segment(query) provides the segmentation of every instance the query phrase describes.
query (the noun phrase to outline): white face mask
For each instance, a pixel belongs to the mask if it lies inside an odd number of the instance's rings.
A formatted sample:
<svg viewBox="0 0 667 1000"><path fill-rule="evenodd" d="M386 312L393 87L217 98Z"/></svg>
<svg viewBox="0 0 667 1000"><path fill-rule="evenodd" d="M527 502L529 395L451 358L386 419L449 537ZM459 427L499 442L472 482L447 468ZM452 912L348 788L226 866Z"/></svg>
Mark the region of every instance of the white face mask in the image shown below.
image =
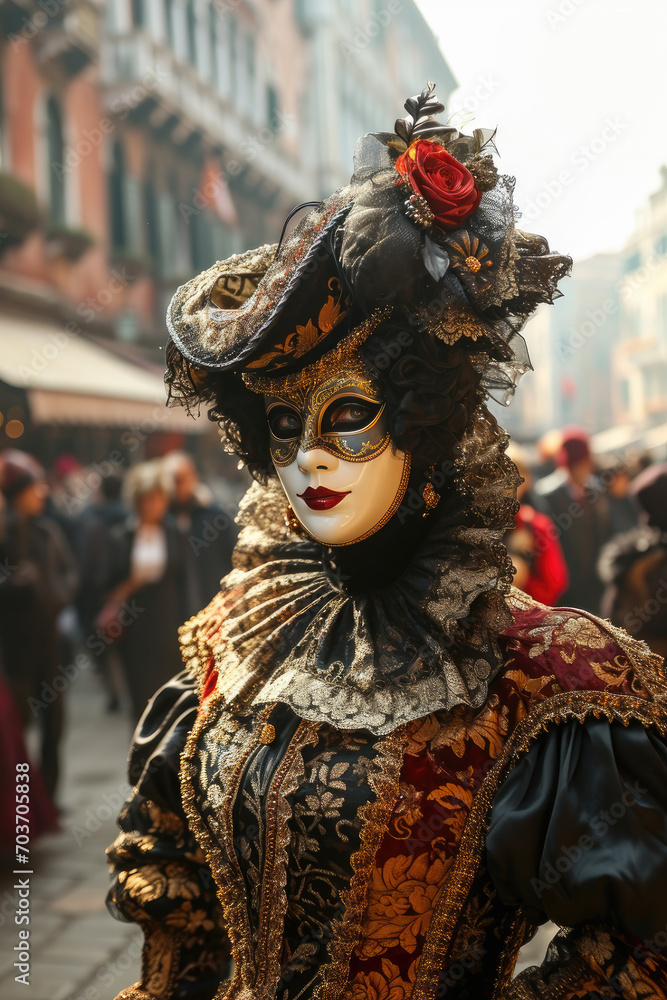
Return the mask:
<svg viewBox="0 0 667 1000"><path fill-rule="evenodd" d="M373 534L388 522L398 508L406 492L410 470L410 455L393 448L386 424L381 385L357 364L301 392L265 397L271 437L270 442L273 461L291 507L298 520L310 535L322 544L333 546L353 544Z"/></svg>

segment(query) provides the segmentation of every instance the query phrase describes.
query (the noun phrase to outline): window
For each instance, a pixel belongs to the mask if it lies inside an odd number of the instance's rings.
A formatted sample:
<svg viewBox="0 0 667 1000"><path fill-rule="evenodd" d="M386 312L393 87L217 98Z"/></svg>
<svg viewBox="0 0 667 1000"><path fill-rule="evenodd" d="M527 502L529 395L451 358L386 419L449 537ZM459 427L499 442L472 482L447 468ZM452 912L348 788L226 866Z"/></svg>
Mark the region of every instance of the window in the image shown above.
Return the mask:
<svg viewBox="0 0 667 1000"><path fill-rule="evenodd" d="M311 10L308 9L308 0L295 0L295 12L297 20L303 32L309 31L313 27L312 23L313 19L312 2L311 5Z"/></svg>
<svg viewBox="0 0 667 1000"><path fill-rule="evenodd" d="M627 257L625 261L625 272L628 273L637 270L641 265L641 255L638 250Z"/></svg>
<svg viewBox="0 0 667 1000"><path fill-rule="evenodd" d="M111 169L109 175L109 201L111 245L114 250L125 249L127 241L127 231L125 215L125 166L123 149L119 141L113 144Z"/></svg>
<svg viewBox="0 0 667 1000"><path fill-rule="evenodd" d="M133 26L140 28L145 26L145 15L144 0L131 0L131 13Z"/></svg>
<svg viewBox="0 0 667 1000"><path fill-rule="evenodd" d="M639 309L636 305L628 304L624 311L624 331L628 340L640 336L641 332L641 326L640 313Z"/></svg>
<svg viewBox="0 0 667 1000"><path fill-rule="evenodd" d="M273 131L278 127L278 97L275 88L271 85L267 85L266 91L267 107L267 121L269 126Z"/></svg>
<svg viewBox="0 0 667 1000"><path fill-rule="evenodd" d="M202 271L209 267L214 259L212 233L212 226L213 220L207 211L191 215L188 221L189 226L190 256L192 267L197 271Z"/></svg>
<svg viewBox="0 0 667 1000"><path fill-rule="evenodd" d="M255 44L254 37L250 34L246 34L245 45L246 79L248 91L247 95L248 103L248 110L252 111L255 106L256 67L255 48Z"/></svg>
<svg viewBox="0 0 667 1000"><path fill-rule="evenodd" d="M643 396L646 401L652 401L654 394L655 374L653 370L644 368L642 372Z"/></svg>
<svg viewBox="0 0 667 1000"><path fill-rule="evenodd" d="M657 300L657 331L660 338L663 342L667 341L667 295L661 294Z"/></svg>
<svg viewBox="0 0 667 1000"><path fill-rule="evenodd" d="M386 9L385 0L375 0L372 4L372 13L368 23L372 26L370 32L368 26L366 30L371 37L376 46L382 45L385 39L387 22L387 16L391 21L391 16Z"/></svg>
<svg viewBox="0 0 667 1000"><path fill-rule="evenodd" d="M213 84L217 88L219 84L218 44L218 17L214 5L209 6L209 32L210 54L210 77Z"/></svg>
<svg viewBox="0 0 667 1000"><path fill-rule="evenodd" d="M166 266L167 276L181 279L192 272L192 263L190 257L191 243L188 228L188 220L183 212L183 207L191 203L187 196L185 202L181 201L182 187L176 171L172 171L168 181L171 210L171 217L168 230L170 234L170 238L164 242L170 244L164 247L166 259Z"/></svg>
<svg viewBox="0 0 667 1000"><path fill-rule="evenodd" d="M0 171L6 168L5 161L5 155L4 144L5 140L4 121L4 102L2 88L2 84L1 73L0 76Z"/></svg>
<svg viewBox="0 0 667 1000"><path fill-rule="evenodd" d="M152 162L147 165L146 176L143 182L143 210L146 233L145 245L152 260L156 262L159 258L159 216L158 201L155 186L155 166Z"/></svg>
<svg viewBox="0 0 667 1000"><path fill-rule="evenodd" d="M47 141L49 192L49 217L52 225L65 225L65 187L64 148L62 124L62 120L59 108L54 98L50 97L47 102Z"/></svg>
<svg viewBox="0 0 667 1000"><path fill-rule="evenodd" d="M197 66L197 27L195 7L193 0L188 0L186 7L187 52L188 60L192 66Z"/></svg>
<svg viewBox="0 0 667 1000"><path fill-rule="evenodd" d="M173 0L164 0L165 37L168 45L172 50L174 47L173 14Z"/></svg>
<svg viewBox="0 0 667 1000"><path fill-rule="evenodd" d="M238 81L238 26L235 18L231 18L229 22L229 65L230 93L233 99L237 93Z"/></svg>

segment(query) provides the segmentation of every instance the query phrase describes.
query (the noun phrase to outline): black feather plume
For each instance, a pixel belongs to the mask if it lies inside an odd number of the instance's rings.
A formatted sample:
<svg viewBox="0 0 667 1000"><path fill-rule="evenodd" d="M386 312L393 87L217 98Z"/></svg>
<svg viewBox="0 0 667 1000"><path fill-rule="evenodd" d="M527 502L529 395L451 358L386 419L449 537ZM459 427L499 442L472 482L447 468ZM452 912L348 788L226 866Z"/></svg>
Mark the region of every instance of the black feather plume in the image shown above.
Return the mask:
<svg viewBox="0 0 667 1000"><path fill-rule="evenodd" d="M406 117L397 119L394 128L396 133L407 145L419 138L425 138L435 135L444 135L456 131L456 129L446 126L435 120L434 116L445 111L444 106L438 99L434 92L435 84L428 82L421 94L411 97L406 101L404 106L408 113Z"/></svg>

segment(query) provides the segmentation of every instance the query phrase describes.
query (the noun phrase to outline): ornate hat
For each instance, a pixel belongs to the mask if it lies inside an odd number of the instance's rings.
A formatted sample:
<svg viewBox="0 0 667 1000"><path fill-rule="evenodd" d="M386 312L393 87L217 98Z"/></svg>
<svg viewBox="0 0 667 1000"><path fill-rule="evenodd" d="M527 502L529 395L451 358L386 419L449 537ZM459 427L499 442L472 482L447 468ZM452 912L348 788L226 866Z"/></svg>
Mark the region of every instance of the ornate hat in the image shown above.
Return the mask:
<svg viewBox="0 0 667 1000"><path fill-rule="evenodd" d="M396 121L394 133L369 133L357 141L351 182L309 212L284 242L234 256L216 264L176 290L166 317L173 346L169 357L172 369L185 366L196 383L196 368L239 373L251 387L254 378L278 378L309 366L350 336L365 337L389 317L419 334L465 347L483 373L483 384L492 395L496 388L507 403L518 376L531 367L520 330L538 304L555 300L558 280L570 271L571 259L550 251L544 238L516 229L513 201L514 178L498 174L492 158L494 133L477 128L470 137L434 118L444 110L429 83L423 93L406 101L407 116Z"/></svg>

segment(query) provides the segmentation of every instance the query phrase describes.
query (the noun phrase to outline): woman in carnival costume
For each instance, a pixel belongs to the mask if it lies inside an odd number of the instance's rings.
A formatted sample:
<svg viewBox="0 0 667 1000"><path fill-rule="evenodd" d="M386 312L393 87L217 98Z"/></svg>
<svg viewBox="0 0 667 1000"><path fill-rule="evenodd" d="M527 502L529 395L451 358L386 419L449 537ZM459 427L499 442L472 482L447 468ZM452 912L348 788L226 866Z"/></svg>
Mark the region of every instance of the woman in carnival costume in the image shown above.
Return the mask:
<svg viewBox="0 0 667 1000"><path fill-rule="evenodd" d="M180 630L185 671L154 695L138 727L129 756L133 794L118 819L122 832L108 853L115 878L108 905L119 918L139 922L145 934L142 980L120 998L266 1000L667 997L667 850L666 686L660 660L623 632L581 611L549 609L512 589L512 567L502 540L513 521L518 473L505 454L507 438L484 404L491 393L509 399L516 377L530 366L519 331L538 303L552 301L571 261L515 226L512 178L497 175L491 136L480 129L468 137L434 119L443 110L429 85L391 132L365 135L357 145L352 181L308 214L285 241L219 262L178 290L169 309L168 381L173 396L191 407L203 402L256 481L243 501L234 566L212 603ZM543 964L511 978L519 949L547 918L562 926Z"/></svg>

